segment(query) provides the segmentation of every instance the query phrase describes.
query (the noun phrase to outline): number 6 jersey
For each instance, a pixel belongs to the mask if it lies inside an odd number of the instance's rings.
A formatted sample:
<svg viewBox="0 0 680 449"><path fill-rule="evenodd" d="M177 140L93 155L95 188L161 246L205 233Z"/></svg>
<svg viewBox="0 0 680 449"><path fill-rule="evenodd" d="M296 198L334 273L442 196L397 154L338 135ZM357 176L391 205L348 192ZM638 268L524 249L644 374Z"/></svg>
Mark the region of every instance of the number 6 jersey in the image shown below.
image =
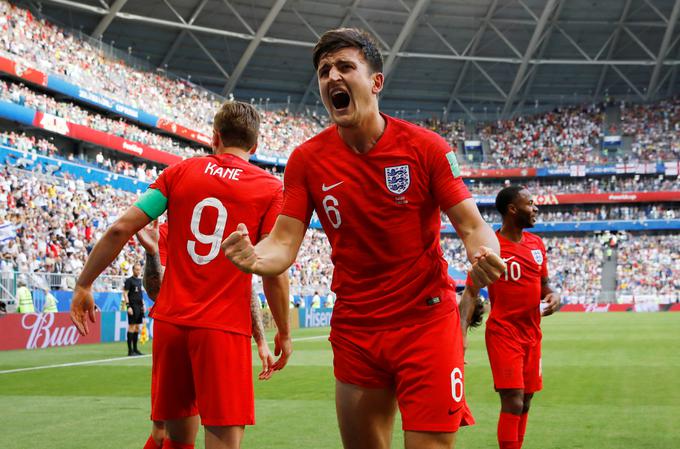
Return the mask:
<svg viewBox="0 0 680 449"><path fill-rule="evenodd" d="M292 153L285 171L285 200L282 214L308 223L315 209L332 247L331 259L334 265L332 289L337 295L332 320L333 328L388 329L423 323L456 310L453 290L449 285L446 263L440 246L441 210L446 210L471 196L462 180L454 153L443 138L431 131L405 121L382 115L386 122L384 133L372 149L365 154L358 154L346 146L334 125L303 144Z"/></svg>
<svg viewBox="0 0 680 449"><path fill-rule="evenodd" d="M223 154L188 159L164 170L144 196L156 197L155 204L162 204L165 198L168 216L167 254L166 269L159 295L151 314L156 319L180 325L218 329L249 335L251 331L250 303L251 295L251 275L239 271L220 251L221 242L241 223L245 223L250 233L250 239L255 243L272 228L282 205L282 184L276 177L236 156L229 154ZM136 204L153 218L161 214L165 208L158 207L150 212L147 200L141 199Z"/></svg>

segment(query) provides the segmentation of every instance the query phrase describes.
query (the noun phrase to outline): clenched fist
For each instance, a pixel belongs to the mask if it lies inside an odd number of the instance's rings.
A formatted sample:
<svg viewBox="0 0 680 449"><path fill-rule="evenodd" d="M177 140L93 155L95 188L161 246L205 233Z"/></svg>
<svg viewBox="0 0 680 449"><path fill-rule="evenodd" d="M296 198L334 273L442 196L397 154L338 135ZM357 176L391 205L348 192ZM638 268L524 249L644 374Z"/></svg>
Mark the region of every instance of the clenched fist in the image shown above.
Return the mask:
<svg viewBox="0 0 680 449"><path fill-rule="evenodd" d="M237 226L237 230L233 232L222 242L221 247L224 253L231 261L238 268L242 271L248 273L253 273L255 270L257 259L253 246L248 235L248 230L245 224L241 223Z"/></svg>
<svg viewBox="0 0 680 449"><path fill-rule="evenodd" d="M475 257L472 267L469 271L470 276L474 284L478 288L483 288L496 281L506 270L506 265L499 255L488 248L481 246L479 252Z"/></svg>

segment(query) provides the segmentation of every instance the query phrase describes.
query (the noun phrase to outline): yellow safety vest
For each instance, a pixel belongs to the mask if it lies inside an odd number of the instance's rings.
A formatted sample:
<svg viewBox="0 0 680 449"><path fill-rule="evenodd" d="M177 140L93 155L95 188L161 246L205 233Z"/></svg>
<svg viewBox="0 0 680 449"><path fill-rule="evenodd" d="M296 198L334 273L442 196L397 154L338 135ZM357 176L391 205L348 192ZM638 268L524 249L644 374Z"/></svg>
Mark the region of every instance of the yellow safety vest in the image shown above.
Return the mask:
<svg viewBox="0 0 680 449"><path fill-rule="evenodd" d="M45 297L45 301L43 311L43 313L54 313L58 312L56 299L51 293L47 293Z"/></svg>
<svg viewBox="0 0 680 449"><path fill-rule="evenodd" d="M18 310L19 313L34 313L35 311L32 298L32 294L28 288L24 286L17 288L17 294L19 303Z"/></svg>

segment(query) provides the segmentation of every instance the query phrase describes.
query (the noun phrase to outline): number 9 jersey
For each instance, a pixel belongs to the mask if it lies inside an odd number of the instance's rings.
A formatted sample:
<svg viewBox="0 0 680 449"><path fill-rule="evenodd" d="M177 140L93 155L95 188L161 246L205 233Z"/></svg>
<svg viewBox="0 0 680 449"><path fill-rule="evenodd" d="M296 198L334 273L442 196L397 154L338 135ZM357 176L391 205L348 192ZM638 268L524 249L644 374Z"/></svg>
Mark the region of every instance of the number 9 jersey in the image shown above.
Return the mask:
<svg viewBox="0 0 680 449"><path fill-rule="evenodd" d="M167 209L168 217L167 253L166 269L159 295L151 314L153 318L179 325L224 330L251 336L250 300L251 296L251 275L239 271L220 251L221 242L242 222L248 227L251 241L255 243L271 230L282 205L283 189L281 181L272 175L240 158L229 153L188 159L164 170L135 205L154 220Z"/></svg>

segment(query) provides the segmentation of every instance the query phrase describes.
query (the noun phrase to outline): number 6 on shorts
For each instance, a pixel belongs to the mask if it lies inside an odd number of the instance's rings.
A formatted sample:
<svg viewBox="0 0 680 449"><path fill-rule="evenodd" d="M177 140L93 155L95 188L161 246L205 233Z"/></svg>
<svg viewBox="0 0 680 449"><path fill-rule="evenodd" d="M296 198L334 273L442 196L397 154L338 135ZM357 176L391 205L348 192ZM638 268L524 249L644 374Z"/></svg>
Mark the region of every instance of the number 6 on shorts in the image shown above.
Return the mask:
<svg viewBox="0 0 680 449"><path fill-rule="evenodd" d="M452 397L455 402L460 402L463 398L464 393L464 389L463 374L461 369L456 367L451 373L451 385Z"/></svg>

